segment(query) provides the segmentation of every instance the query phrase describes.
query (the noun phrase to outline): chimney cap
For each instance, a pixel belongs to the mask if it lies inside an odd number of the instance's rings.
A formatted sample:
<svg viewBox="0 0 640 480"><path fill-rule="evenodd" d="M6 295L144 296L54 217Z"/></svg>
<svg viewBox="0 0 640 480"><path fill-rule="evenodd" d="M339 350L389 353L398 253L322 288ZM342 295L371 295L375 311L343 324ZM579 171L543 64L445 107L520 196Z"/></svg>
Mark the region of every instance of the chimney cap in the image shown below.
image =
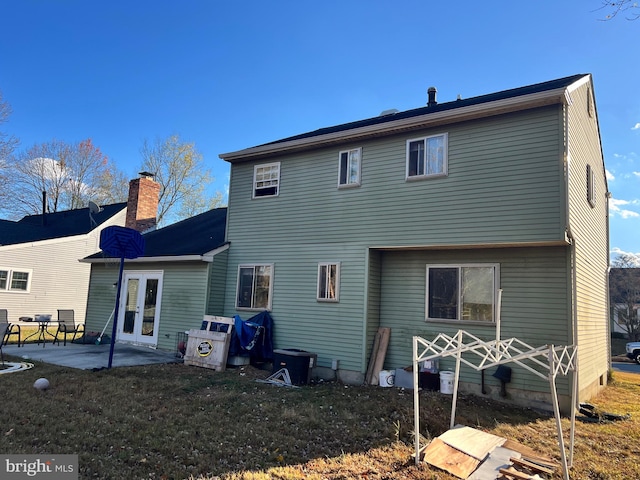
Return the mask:
<svg viewBox="0 0 640 480"><path fill-rule="evenodd" d="M155 176L155 174L145 171L141 171L143 172L139 172L140 177L143 178L148 178L153 179Z"/></svg>

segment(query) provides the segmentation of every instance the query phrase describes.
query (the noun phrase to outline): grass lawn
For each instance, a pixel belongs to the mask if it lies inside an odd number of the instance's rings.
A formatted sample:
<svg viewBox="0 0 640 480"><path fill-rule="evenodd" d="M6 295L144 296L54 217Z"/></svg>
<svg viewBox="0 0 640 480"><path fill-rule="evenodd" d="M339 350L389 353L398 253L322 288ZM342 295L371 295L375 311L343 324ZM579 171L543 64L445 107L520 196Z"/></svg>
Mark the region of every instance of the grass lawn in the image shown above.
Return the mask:
<svg viewBox="0 0 640 480"><path fill-rule="evenodd" d="M269 376L270 372L252 367L231 368L221 372L178 364L119 368L94 372L36 363L33 369L0 376L1 391L0 426L0 452L16 454L79 454L80 479L195 479L208 480L315 479L451 479L456 478L423 463L416 468L412 459L413 399L411 390L365 386L348 386L332 381L298 388L280 387L255 381ZM616 373L613 382L592 403L604 411L632 415L628 420L609 423L577 423L572 479L621 479L640 478L640 430L640 375ZM503 405L476 396L460 396L457 422L518 441L560 461L553 416ZM421 394L421 434L428 438L438 436L448 429L451 396L424 390ZM49 379L52 387L44 393L33 388L34 381L41 377ZM562 420L566 433L569 421ZM558 470L553 478L563 478Z"/></svg>

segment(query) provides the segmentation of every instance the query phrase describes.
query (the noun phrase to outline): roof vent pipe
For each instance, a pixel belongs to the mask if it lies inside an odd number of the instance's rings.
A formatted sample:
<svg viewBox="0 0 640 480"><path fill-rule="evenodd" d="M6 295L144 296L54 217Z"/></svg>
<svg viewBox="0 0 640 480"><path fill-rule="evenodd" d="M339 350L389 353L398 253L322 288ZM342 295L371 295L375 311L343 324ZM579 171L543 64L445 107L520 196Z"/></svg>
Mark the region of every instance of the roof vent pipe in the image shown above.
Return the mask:
<svg viewBox="0 0 640 480"><path fill-rule="evenodd" d="M436 97L437 89L434 87L429 87L427 91L428 95L428 101L427 106L429 107L437 105Z"/></svg>
<svg viewBox="0 0 640 480"><path fill-rule="evenodd" d="M42 225L45 226L47 225L46 213L47 197L46 191L42 191Z"/></svg>

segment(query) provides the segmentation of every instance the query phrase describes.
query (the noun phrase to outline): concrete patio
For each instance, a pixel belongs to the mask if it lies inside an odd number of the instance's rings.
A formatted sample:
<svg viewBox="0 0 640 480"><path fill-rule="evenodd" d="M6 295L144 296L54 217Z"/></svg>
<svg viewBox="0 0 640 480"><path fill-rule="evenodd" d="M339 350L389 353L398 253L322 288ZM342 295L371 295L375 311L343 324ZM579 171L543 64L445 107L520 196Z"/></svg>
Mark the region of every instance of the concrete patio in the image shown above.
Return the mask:
<svg viewBox="0 0 640 480"><path fill-rule="evenodd" d="M25 361L39 361L51 364L87 370L107 368L110 350L110 344L87 344L69 343L65 346L51 343L42 344L30 343L19 347L11 344L1 348L7 362L7 356L13 356ZM176 357L175 353L157 350L147 347L116 343L112 360L112 367L118 367L183 362L180 358Z"/></svg>

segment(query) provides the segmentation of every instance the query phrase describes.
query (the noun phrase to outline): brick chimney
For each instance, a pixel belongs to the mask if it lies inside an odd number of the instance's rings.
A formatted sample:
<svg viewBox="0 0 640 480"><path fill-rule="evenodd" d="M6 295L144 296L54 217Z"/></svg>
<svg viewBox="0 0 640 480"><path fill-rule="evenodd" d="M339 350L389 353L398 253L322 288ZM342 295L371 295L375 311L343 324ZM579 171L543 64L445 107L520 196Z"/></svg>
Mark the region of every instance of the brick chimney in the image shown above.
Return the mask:
<svg viewBox="0 0 640 480"><path fill-rule="evenodd" d="M155 228L159 198L160 185L152 179L154 175L148 172L140 172L140 177L129 182L129 193L126 216L125 227L130 228L142 233Z"/></svg>

